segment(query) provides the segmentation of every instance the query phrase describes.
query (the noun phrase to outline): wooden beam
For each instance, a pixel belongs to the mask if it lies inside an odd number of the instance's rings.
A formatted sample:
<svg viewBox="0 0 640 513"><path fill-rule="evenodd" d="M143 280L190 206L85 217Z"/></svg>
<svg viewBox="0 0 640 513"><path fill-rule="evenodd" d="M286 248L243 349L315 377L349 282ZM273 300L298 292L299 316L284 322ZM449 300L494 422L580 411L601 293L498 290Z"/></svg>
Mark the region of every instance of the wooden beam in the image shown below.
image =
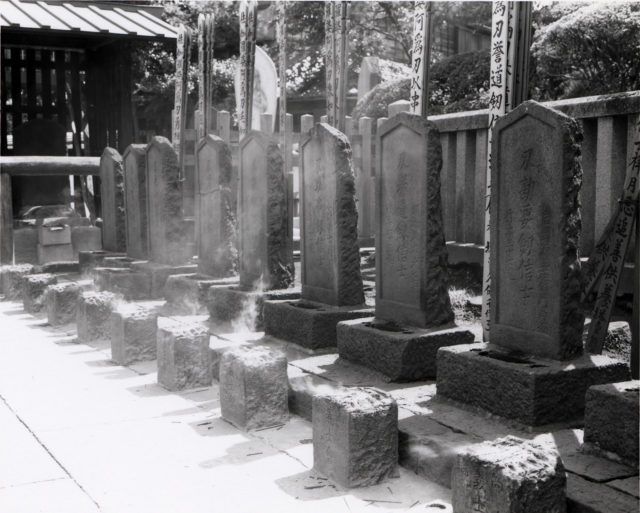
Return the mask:
<svg viewBox="0 0 640 513"><path fill-rule="evenodd" d="M1 238L0 243L0 264L6 265L13 263L13 214L12 199L11 176L3 173L0 177L0 234Z"/></svg>
<svg viewBox="0 0 640 513"><path fill-rule="evenodd" d="M21 176L65 176L70 175L87 176L100 175L100 157L77 157L55 156L2 156L0 159L0 170L2 175Z"/></svg>

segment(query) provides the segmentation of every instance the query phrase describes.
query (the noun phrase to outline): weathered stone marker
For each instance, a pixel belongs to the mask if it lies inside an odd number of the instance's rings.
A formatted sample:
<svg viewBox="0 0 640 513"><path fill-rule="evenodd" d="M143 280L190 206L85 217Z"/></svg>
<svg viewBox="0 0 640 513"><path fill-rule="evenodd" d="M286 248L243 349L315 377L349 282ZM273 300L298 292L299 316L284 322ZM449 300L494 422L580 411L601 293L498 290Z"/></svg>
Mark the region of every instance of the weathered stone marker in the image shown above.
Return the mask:
<svg viewBox="0 0 640 513"><path fill-rule="evenodd" d="M530 100L497 121L494 127L492 154L491 236L492 296L490 344L475 350L462 347L441 349L438 355L438 394L531 425L574 420L583 415L585 394L588 386L627 379L630 371L624 363L599 355L581 357L583 316L580 306L580 267L577 253L580 234L579 190L583 179L579 160L581 133L574 119Z"/></svg>
<svg viewBox="0 0 640 513"><path fill-rule="evenodd" d="M349 488L374 485L393 475L396 471L398 458L398 409L395 400L387 394L376 389L354 388L340 390L326 395L315 395L312 402L314 469L341 485Z"/></svg>
<svg viewBox="0 0 640 513"><path fill-rule="evenodd" d="M288 394L287 361L284 353L264 346L245 346L223 352L219 368L221 416L241 429L249 430L264 428L286 423L288 419Z"/></svg>
<svg viewBox="0 0 640 513"><path fill-rule="evenodd" d="M288 288L292 283L294 274L293 265L292 241L288 238L286 208L286 187L282 164L282 157L276 143L260 132L252 131L240 142L240 173L238 213L239 219L240 287L246 290L255 290L261 283L264 290Z"/></svg>
<svg viewBox="0 0 640 513"><path fill-rule="evenodd" d="M150 260L156 263L171 265L178 265L184 263L188 256L186 252L182 218L182 194L179 167L176 153L171 144L166 138L156 136L147 147L146 154L146 172L148 195L149 251Z"/></svg>
<svg viewBox="0 0 640 513"><path fill-rule="evenodd" d="M231 321L245 308L248 301L259 304L260 313L263 298L278 297L281 290L289 298L298 297L298 293L288 289L294 282L294 271L292 241L288 233L286 181L283 171L282 157L276 142L261 132L251 131L240 142L238 219L239 288L211 287L208 294L208 307L212 319L216 321ZM260 319L255 327L260 325Z"/></svg>
<svg viewBox="0 0 640 513"><path fill-rule="evenodd" d="M126 148L123 156L125 187L126 227L127 254L131 257L139 259L148 259L148 234L147 191L146 162L146 145L138 144L132 144Z"/></svg>
<svg viewBox="0 0 640 513"><path fill-rule="evenodd" d="M475 445L468 452L458 455L452 471L452 503L455 513L493 512L520 513L539 511L554 513L566 513L566 480L564 468L557 449L509 436L504 438Z"/></svg>
<svg viewBox="0 0 640 513"><path fill-rule="evenodd" d="M436 354L439 347L473 342L471 332L455 327L447 286L447 253L443 228L440 194L440 175L442 160L439 133L435 125L418 115L403 112L386 121L379 129L380 145L376 198L378 207L376 221L376 296L375 319L352 321L338 325L338 346L340 355L347 359L378 370L394 380L414 380L436 376Z"/></svg>
<svg viewBox="0 0 640 513"><path fill-rule="evenodd" d="M269 334L292 341L313 349L335 345L335 326L339 321L371 315L371 309L365 308L357 234L357 213L355 199L355 185L350 146L346 136L327 124L319 123L312 130L309 137L302 145L301 198L302 202L301 229L301 276L302 286L301 301L297 303L277 302L265 303L265 327Z"/></svg>
<svg viewBox="0 0 640 513"><path fill-rule="evenodd" d="M103 249L107 251L121 252L126 250L125 208L124 187L124 174L122 157L114 148L106 147L100 159L100 170L103 225L102 229Z"/></svg>
<svg viewBox="0 0 640 513"><path fill-rule="evenodd" d="M217 136L208 135L198 143L196 163L196 199L195 203L197 251L198 257L198 272L216 278L228 277L233 271L235 254L234 239L234 224L235 220L231 187L232 166L230 149L227 143Z"/></svg>

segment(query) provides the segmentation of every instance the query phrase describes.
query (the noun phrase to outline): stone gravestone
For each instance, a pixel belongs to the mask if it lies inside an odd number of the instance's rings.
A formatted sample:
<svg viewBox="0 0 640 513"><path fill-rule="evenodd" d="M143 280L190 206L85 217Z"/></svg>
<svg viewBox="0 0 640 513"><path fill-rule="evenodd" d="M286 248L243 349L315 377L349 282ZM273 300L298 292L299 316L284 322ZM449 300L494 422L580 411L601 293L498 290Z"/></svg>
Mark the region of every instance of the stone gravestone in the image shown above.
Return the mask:
<svg viewBox="0 0 640 513"><path fill-rule="evenodd" d="M211 319L216 322L232 321L242 318L242 313L253 312L246 323L249 329L260 329L262 325L262 306L264 298L282 298L291 299L299 297L299 290L290 288L294 280L294 270L292 241L288 233L286 181L283 171L282 157L276 142L261 132L251 131L240 141L238 214L239 287L211 286L208 291L207 304Z"/></svg>
<svg viewBox="0 0 640 513"><path fill-rule="evenodd" d="M146 145L140 144L132 144L126 148L123 158L125 173L126 237L127 254L131 257L145 260L148 256L148 227L147 204L146 157Z"/></svg>
<svg viewBox="0 0 640 513"><path fill-rule="evenodd" d="M360 270L360 258L357 237L357 213L355 201L355 182L351 159L351 149L346 136L329 125L319 124L313 129L311 138L304 143L302 152L303 168L300 185L302 210L301 220L302 240L301 262L302 298L335 306L351 306L365 303Z"/></svg>
<svg viewBox="0 0 640 513"><path fill-rule="evenodd" d="M252 131L240 142L240 175L238 213L239 221L240 287L246 290L261 288L265 290L288 288L293 282L294 274L292 242L288 236L287 221L286 184L283 172L282 157L276 143L260 132Z"/></svg>
<svg viewBox="0 0 640 513"><path fill-rule="evenodd" d="M625 363L600 355L581 356L583 316L580 306L580 266L578 252L581 225L579 195L582 179L580 160L581 130L574 119L529 100L497 121L494 128L492 147L491 246L492 296L490 345L474 349L462 346L441 349L438 355L438 394L532 426L574 420L583 416L586 389L592 385L628 379L629 371Z"/></svg>
<svg viewBox="0 0 640 513"><path fill-rule="evenodd" d="M196 192L195 209L197 236L198 272L213 277L219 278L228 276L233 272L235 255L234 238L234 216L231 186L232 166L231 153L228 144L217 136L208 135L199 142L197 151L195 188Z"/></svg>
<svg viewBox="0 0 640 513"><path fill-rule="evenodd" d="M265 326L267 333L299 344L312 349L335 345L335 327L338 321L371 315L371 309L366 308L361 275L357 230L358 215L355 200L355 183L351 155L351 148L346 136L326 123L319 123L310 132L310 137L302 144L301 203L301 278L302 284L301 301L297 303L275 302L265 304Z"/></svg>
<svg viewBox="0 0 640 513"><path fill-rule="evenodd" d="M103 225L102 227L103 249L107 251L120 252L126 251L125 207L124 188L124 174L122 157L115 149L106 147L102 155L100 161L101 196Z"/></svg>
<svg viewBox="0 0 640 513"><path fill-rule="evenodd" d="M394 380L405 381L436 377L436 351L443 346L473 342L473 336L470 332L456 327L448 293L447 278L447 252L443 227L440 194L440 174L442 166L442 156L439 133L434 124L417 114L401 113L386 121L379 129L379 149L376 200L378 207L376 219L376 295L375 318L344 323L338 327L338 345L340 356L378 370Z"/></svg>
<svg viewBox="0 0 640 513"><path fill-rule="evenodd" d="M185 245L184 227L182 219L182 201L181 182L177 156L170 142L164 137L156 136L148 146L146 152L146 173L148 193L149 251L149 257L153 262L170 265L183 264L188 257Z"/></svg>

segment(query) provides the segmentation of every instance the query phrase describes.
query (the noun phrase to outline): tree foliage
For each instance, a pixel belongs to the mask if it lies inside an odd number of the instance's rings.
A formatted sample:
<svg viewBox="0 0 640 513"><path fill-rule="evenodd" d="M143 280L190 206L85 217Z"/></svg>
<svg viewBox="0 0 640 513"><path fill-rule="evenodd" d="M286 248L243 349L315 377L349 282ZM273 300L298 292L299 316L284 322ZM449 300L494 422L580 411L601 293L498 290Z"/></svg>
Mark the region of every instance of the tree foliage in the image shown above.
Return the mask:
<svg viewBox="0 0 640 513"><path fill-rule="evenodd" d="M552 21L555 15L561 15L548 25L539 27L532 48L532 94L536 99L545 100L609 93L640 89L640 4L636 2L622 2L613 4L563 5L552 6L540 14L541 21Z"/></svg>

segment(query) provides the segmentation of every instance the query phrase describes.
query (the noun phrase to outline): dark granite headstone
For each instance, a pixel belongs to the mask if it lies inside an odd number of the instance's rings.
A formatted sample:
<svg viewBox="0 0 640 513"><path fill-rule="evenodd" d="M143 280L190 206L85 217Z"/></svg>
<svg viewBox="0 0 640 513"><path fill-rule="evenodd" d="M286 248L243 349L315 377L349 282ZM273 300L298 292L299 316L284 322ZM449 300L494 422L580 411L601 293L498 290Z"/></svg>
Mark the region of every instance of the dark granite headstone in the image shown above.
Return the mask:
<svg viewBox="0 0 640 513"><path fill-rule="evenodd" d="M208 135L198 144L196 163L196 192L195 209L197 237L198 271L203 274L217 278L229 276L233 270L236 250L234 246L234 217L231 185L232 165L231 154L228 144L217 136Z"/></svg>
<svg viewBox="0 0 640 513"><path fill-rule="evenodd" d="M563 360L582 355L582 331L584 318L580 306L580 264L578 249L581 226L580 205L578 195L582 181L582 172L579 159L582 135L576 121L560 112L529 101L498 121L494 128L492 152L491 251L492 301L490 343L533 355Z"/></svg>
<svg viewBox="0 0 640 513"><path fill-rule="evenodd" d="M424 328L438 326L454 321L447 287L447 253L443 228L440 194L440 173L442 166L442 156L439 133L434 124L415 114L400 113L382 126L380 136L380 169L376 180L378 206L376 224L376 318Z"/></svg>
<svg viewBox="0 0 640 513"><path fill-rule="evenodd" d="M103 224L102 228L103 250L119 252L126 251L125 209L124 188L124 174L122 157L114 148L106 147L102 155L100 161L101 199Z"/></svg>
<svg viewBox="0 0 640 513"><path fill-rule="evenodd" d="M184 263L188 257L188 249L185 243L184 224L182 220L182 189L178 164L176 153L169 141L165 137L156 136L148 146L146 152L146 160L148 196L149 248L149 256L152 261L159 264L176 265Z"/></svg>
<svg viewBox="0 0 640 513"><path fill-rule="evenodd" d="M252 131L240 142L240 173L238 215L239 222L240 288L247 290L261 288L265 290L287 288L294 282L294 272L292 242L288 235L287 220L286 181L283 173L282 156L276 143L260 132Z"/></svg>
<svg viewBox="0 0 640 513"><path fill-rule="evenodd" d="M346 136L328 124L319 123L310 131L310 136L302 145L302 167L300 187L301 194L302 288L302 298L335 306L348 306L364 304L357 233L357 213L355 199L355 186L350 145Z"/></svg>
<svg viewBox="0 0 640 513"><path fill-rule="evenodd" d="M125 190L126 226L127 254L133 258L144 259L148 258L148 234L147 191L146 166L146 145L140 144L132 144L126 148L123 158L125 173Z"/></svg>

